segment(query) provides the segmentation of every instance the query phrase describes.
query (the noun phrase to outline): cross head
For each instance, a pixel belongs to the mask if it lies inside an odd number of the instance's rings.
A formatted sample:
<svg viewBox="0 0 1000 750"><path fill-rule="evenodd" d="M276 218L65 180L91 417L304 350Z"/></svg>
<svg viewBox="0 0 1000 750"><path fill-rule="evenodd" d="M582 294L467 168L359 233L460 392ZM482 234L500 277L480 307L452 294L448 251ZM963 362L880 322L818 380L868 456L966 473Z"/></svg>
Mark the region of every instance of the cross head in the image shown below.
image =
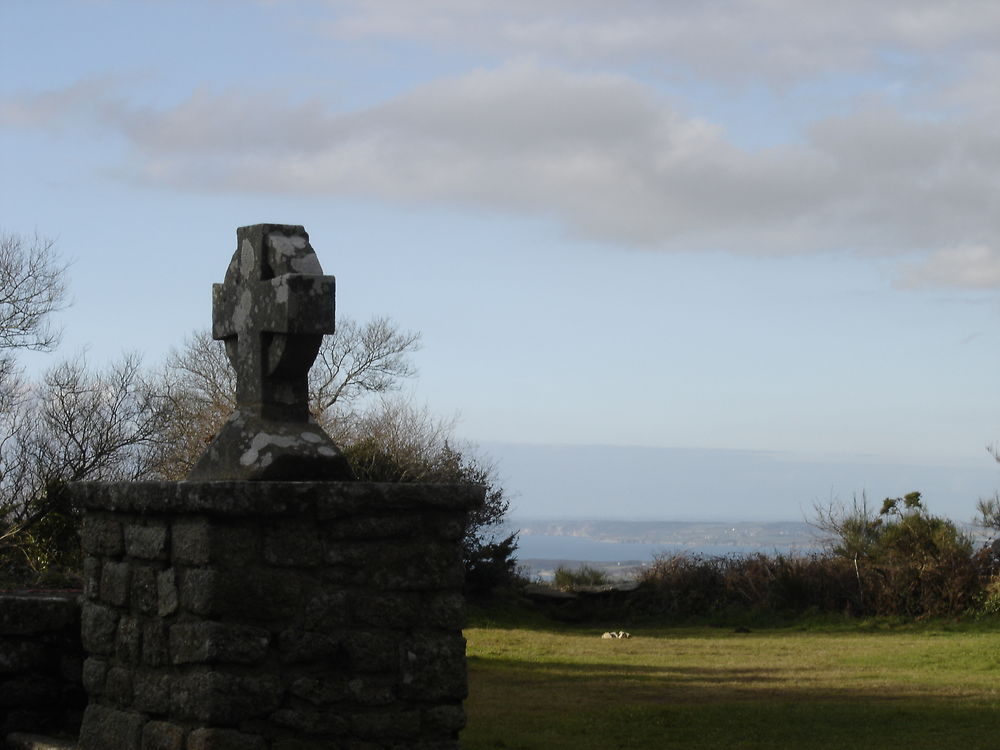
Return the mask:
<svg viewBox="0 0 1000 750"><path fill-rule="evenodd" d="M237 374L237 405L264 418L303 421L308 419L308 372L316 357L323 335L334 333L335 305L335 278L324 274L303 226L261 224L237 229L238 246L227 271L224 283L213 285L213 338L224 340L229 359Z"/></svg>

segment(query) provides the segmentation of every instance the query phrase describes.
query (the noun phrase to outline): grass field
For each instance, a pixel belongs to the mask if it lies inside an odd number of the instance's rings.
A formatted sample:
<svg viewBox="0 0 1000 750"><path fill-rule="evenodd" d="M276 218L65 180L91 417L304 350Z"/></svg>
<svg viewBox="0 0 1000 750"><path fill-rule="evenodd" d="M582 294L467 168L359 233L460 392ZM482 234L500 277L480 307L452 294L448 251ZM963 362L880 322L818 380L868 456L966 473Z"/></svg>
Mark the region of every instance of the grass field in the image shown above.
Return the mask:
<svg viewBox="0 0 1000 750"><path fill-rule="evenodd" d="M588 750L685 748L710 750L749 749L994 750L1000 747L1000 624L896 624L856 623L758 629L738 634L731 628L698 627L669 629L635 628L629 640L601 640L602 629L561 627L534 623L530 627L483 625L467 629L470 683L463 747L467 750Z"/></svg>

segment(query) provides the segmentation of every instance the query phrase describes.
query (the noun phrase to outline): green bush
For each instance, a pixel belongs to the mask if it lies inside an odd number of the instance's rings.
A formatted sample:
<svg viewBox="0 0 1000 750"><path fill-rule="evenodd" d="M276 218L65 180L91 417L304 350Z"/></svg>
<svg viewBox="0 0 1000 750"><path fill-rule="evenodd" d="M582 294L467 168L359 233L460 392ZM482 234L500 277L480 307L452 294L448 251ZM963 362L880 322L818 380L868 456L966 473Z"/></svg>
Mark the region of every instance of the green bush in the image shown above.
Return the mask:
<svg viewBox="0 0 1000 750"><path fill-rule="evenodd" d="M869 509L865 501L857 502L848 511L827 510L821 513L817 525L832 535L831 550L833 555L852 564L858 592L859 609L868 614L913 616L958 614L973 609L983 598L986 571L984 556L976 553L972 540L951 521L931 514L925 509L919 492L912 492L898 498L886 498L877 514Z"/></svg>
<svg viewBox="0 0 1000 750"><path fill-rule="evenodd" d="M503 539L486 542L480 542L475 539L463 543L463 557L466 571L465 582L466 593L474 595L488 594L498 587L509 586L518 579L515 554L517 543L517 533Z"/></svg>
<svg viewBox="0 0 1000 750"><path fill-rule="evenodd" d="M556 568L554 575L554 585L560 589L568 589L578 586L599 586L611 583L608 575L602 570L586 564L576 568L570 568L561 565Z"/></svg>
<svg viewBox="0 0 1000 750"><path fill-rule="evenodd" d="M633 599L633 607L642 613L680 618L747 612L792 615L808 612L857 612L857 594L852 566L841 560L827 555L802 556L753 554L739 556L713 557L685 554L675 554L657 558L642 576L640 588Z"/></svg>
<svg viewBox="0 0 1000 750"><path fill-rule="evenodd" d="M632 606L640 612L681 618L747 612L789 615L812 613L917 617L958 615L975 612L1000 611L1000 555L990 547L976 550L972 540L949 520L928 513L918 492L913 492L899 498L887 498L876 513L863 499L848 508L831 508L821 511L816 525L830 534L828 552L806 556L760 554L726 557L704 557L693 555L674 555L657 558L645 574Z"/></svg>
<svg viewBox="0 0 1000 750"><path fill-rule="evenodd" d="M79 571L82 567L82 553L80 545L79 530L83 510L73 507L64 482L53 480L47 483L42 493L29 501L26 509L28 521L19 531L0 540L0 586L31 586L49 578L63 580L66 571Z"/></svg>

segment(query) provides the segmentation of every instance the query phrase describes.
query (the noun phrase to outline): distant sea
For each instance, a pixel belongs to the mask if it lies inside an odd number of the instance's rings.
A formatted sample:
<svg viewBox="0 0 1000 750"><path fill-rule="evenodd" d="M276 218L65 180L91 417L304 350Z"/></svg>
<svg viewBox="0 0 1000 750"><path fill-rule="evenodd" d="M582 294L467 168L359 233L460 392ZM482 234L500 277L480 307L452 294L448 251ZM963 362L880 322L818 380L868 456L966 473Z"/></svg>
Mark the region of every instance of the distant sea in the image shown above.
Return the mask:
<svg viewBox="0 0 1000 750"><path fill-rule="evenodd" d="M723 556L759 553L770 554L809 553L821 550L822 543L813 527L800 522L776 522L748 523L636 521L565 519L511 521L510 530L519 530L517 557L521 564L534 569L550 570L561 564L568 565L590 563L603 568L618 566L637 567L650 563L658 556L680 553L709 556Z"/></svg>

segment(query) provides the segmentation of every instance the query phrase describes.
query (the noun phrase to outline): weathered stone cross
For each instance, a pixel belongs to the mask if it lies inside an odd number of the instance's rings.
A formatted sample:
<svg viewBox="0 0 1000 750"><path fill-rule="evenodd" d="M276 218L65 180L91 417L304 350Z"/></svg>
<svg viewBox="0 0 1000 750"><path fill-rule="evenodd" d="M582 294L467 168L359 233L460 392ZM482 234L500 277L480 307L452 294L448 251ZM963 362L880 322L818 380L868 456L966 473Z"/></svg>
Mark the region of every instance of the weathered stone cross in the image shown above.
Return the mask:
<svg viewBox="0 0 1000 750"><path fill-rule="evenodd" d="M224 283L213 285L213 338L223 340L231 363L237 372L237 404L266 418L305 420L308 416L307 375L324 335L334 333L335 277L322 275L322 269L302 227L257 225L238 229L238 249L229 266Z"/></svg>
<svg viewBox="0 0 1000 750"><path fill-rule="evenodd" d="M303 226L260 224L237 229L237 248L222 284L213 286L213 338L224 341L229 359L237 374L237 408L188 477L197 480L254 479L308 480L349 478L350 472L342 455L327 435L310 417L308 406L308 372L317 355L324 334L334 333L335 311L335 277L325 276Z"/></svg>

